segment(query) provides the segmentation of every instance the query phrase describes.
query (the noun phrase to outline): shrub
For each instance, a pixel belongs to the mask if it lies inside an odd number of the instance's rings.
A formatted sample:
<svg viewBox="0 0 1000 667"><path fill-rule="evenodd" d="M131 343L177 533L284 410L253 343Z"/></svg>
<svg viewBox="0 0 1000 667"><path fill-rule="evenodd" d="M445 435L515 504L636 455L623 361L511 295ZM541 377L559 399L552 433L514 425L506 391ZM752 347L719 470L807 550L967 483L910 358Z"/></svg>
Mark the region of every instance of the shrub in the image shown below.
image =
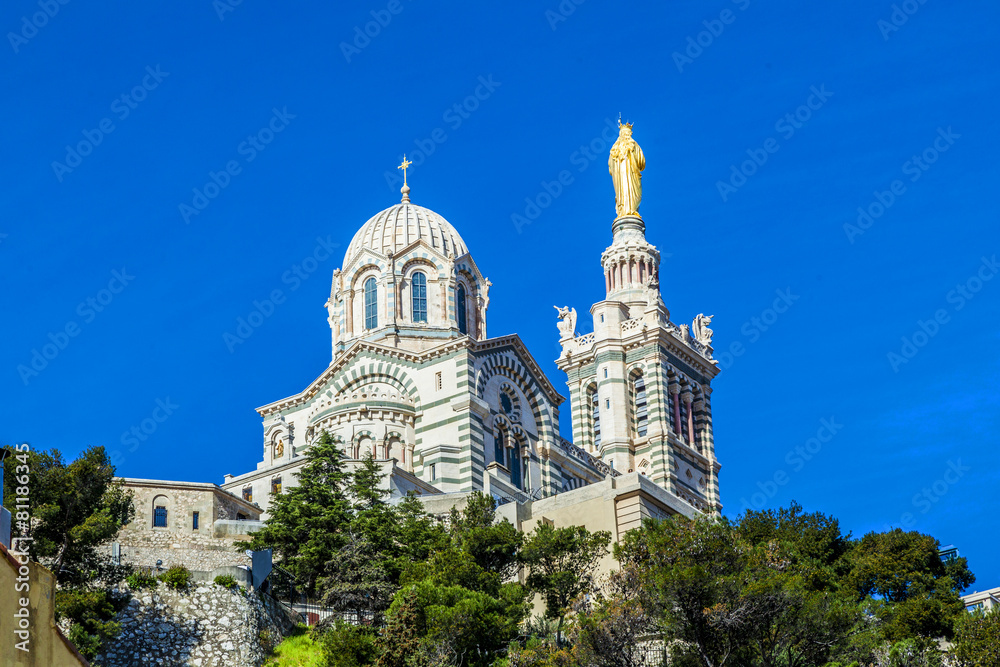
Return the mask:
<svg viewBox="0 0 1000 667"><path fill-rule="evenodd" d="M214 583L222 587L227 589L231 589L235 588L239 585L235 578L230 575L220 575L215 577Z"/></svg>
<svg viewBox="0 0 1000 667"><path fill-rule="evenodd" d="M150 573L145 571L138 571L126 577L126 582L131 589L136 590L147 588L154 588L157 584L157 578Z"/></svg>
<svg viewBox="0 0 1000 667"><path fill-rule="evenodd" d="M69 638L77 647L81 654L89 660L93 659L99 651L101 646L106 640L115 636L120 632L120 624L113 620L120 609L124 607L127 597L116 598L106 590L70 589L61 589L56 591L55 602L56 619L65 618L72 620Z"/></svg>
<svg viewBox="0 0 1000 667"><path fill-rule="evenodd" d="M376 643L377 634L371 627L362 625L354 625L339 619L317 639L322 646L325 663L328 667L361 667L372 664L377 657L378 651Z"/></svg>
<svg viewBox="0 0 1000 667"><path fill-rule="evenodd" d="M179 565L170 568L157 578L175 590L186 589L190 582L191 573L184 565Z"/></svg>

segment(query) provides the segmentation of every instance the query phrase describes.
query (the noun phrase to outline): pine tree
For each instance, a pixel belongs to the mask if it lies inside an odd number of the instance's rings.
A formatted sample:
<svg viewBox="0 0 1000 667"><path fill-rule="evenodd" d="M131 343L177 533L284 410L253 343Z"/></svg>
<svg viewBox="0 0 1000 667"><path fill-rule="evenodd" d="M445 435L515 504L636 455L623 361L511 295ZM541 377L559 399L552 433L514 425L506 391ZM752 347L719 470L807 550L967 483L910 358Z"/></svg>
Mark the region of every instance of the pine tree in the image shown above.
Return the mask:
<svg viewBox="0 0 1000 667"><path fill-rule="evenodd" d="M347 529L351 518L351 505L346 492L351 477L345 469L343 452L328 432L324 431L319 439L305 453L306 462L297 476L299 484L272 498L269 510L270 515L261 530L252 534L251 549L272 548L283 566L296 577L300 589L309 594L315 591L317 581L327 564L347 542Z"/></svg>

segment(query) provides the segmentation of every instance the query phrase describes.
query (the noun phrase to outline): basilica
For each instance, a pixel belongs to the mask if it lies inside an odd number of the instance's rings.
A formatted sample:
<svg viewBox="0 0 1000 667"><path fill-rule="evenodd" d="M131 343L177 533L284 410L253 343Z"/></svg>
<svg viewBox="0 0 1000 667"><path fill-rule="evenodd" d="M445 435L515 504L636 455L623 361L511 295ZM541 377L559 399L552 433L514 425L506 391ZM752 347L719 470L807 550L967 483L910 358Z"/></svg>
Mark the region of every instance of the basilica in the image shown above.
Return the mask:
<svg viewBox="0 0 1000 667"><path fill-rule="evenodd" d="M331 364L301 392L258 408L263 427L262 460L254 471L224 480L223 488L266 511L269 497L292 483L311 443L326 429L353 460L370 454L383 464L394 494L451 495L482 491L505 503L528 505L622 476L642 477L633 486L650 487L645 514L719 512L718 471L712 431L710 383L719 370L712 358L710 318L699 314L691 326L674 324L659 291L660 253L645 239L645 224L638 211L645 157L625 124L612 150L608 166L615 186L617 215L611 226L611 243L600 256L606 295L590 308L594 332L577 336L575 307L557 308L562 352L556 364L567 376L573 442L559 436L560 407L566 401L516 334L489 336L487 327L490 285L456 227L438 213L412 202L405 178L400 202L375 214L357 230L332 281L327 309L331 338Z"/></svg>
<svg viewBox="0 0 1000 667"><path fill-rule="evenodd" d="M404 156L401 201L375 214L357 230L333 279L326 307L331 338L331 362L301 392L257 408L262 421L261 459L255 470L225 477L222 485L125 479L137 498L137 520L119 534L120 546L135 559L166 563L203 562L206 569L233 564L232 540L243 538L266 518L271 498L294 485L312 443L326 430L354 465L369 454L381 465L391 499L415 493L432 514L445 514L475 491L494 497L501 515L527 531L538 521L610 531L615 539L648 517L721 513L712 421L711 384L719 369L712 357L710 316L697 315L691 324L674 324L660 292L660 252L645 239L645 223L639 213L645 156L625 123L608 159L616 207L609 245L600 256L606 294L590 308L592 332L578 335L576 307L557 307L556 327L562 351L555 364L566 376L568 399L558 391L517 334L488 335L490 285L456 227L439 214L411 201ZM572 442L560 436L560 408L567 400Z"/></svg>

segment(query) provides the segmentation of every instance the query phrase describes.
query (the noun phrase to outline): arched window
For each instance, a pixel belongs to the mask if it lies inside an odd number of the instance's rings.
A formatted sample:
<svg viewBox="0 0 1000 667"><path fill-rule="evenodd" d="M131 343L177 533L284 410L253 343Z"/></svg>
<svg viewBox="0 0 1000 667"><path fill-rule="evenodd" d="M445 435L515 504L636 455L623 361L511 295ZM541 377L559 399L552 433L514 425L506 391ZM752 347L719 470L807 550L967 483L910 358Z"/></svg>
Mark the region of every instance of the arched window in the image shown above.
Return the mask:
<svg viewBox="0 0 1000 667"><path fill-rule="evenodd" d="M633 375L630 390L632 405L632 416L634 433L638 437L645 437L647 433L648 422L646 389L645 388L644 377L641 372Z"/></svg>
<svg viewBox="0 0 1000 667"><path fill-rule="evenodd" d="M411 290L412 320L415 322L427 322L428 317L427 312L427 282L426 275L421 272L415 272L412 277Z"/></svg>
<svg viewBox="0 0 1000 667"><path fill-rule="evenodd" d="M589 399L592 407L592 423L594 439L594 445L595 449L599 448L601 443L600 414L600 403L596 386L591 386Z"/></svg>
<svg viewBox="0 0 1000 667"><path fill-rule="evenodd" d="M377 280L373 277L369 277L364 284L365 327L367 329L374 329L378 327L377 304Z"/></svg>
<svg viewBox="0 0 1000 667"><path fill-rule="evenodd" d="M506 433L504 429L498 429L498 430L495 436L495 461L500 465L505 465L506 441Z"/></svg>
<svg viewBox="0 0 1000 667"><path fill-rule="evenodd" d="M468 333L466 309L466 291L463 285L460 284L457 289L456 298L456 317L460 333L464 334Z"/></svg>
<svg viewBox="0 0 1000 667"><path fill-rule="evenodd" d="M154 509L154 518L153 527L168 527L167 516L167 510L165 506L156 506Z"/></svg>

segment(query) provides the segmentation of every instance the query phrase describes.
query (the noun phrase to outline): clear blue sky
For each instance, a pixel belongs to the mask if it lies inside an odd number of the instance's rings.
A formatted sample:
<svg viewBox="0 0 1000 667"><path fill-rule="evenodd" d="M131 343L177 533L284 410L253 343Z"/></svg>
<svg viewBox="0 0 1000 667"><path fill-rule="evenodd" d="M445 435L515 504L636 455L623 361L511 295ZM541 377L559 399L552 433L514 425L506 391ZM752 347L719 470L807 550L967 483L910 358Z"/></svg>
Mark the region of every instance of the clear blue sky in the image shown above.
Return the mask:
<svg viewBox="0 0 1000 667"><path fill-rule="evenodd" d="M894 16L893 2L767 3L758 0L654 3L571 3L495 3L393 2L224 5L220 2L62 4L50 19L36 1L14 0L0 10L3 101L0 240L4 443L26 441L73 456L89 444L109 447L126 476L221 482L223 474L253 470L262 450L257 406L299 392L329 363L330 341L324 306L333 272L356 229L374 213L398 201L398 184L387 183L404 151L419 162L411 171L412 200L438 211L458 228L493 286L489 318L491 334L519 333L556 386L562 388L553 304L574 306L582 315L604 294L599 255L610 241L613 196L601 131L621 111L647 155L642 210L649 238L664 254L661 289L675 322L713 313L717 355L727 367L714 384L715 431L726 514L735 515L745 502L776 506L795 500L838 517L855 534L906 522L960 548L979 577L978 588L1000 585L997 536L1000 280L987 260L999 255L996 2L912 0ZM222 337L276 288L287 298L246 341L229 351ZM527 226L511 222L565 169L574 179ZM121 435L154 414L159 399L173 412L131 453ZM296 284L290 273L317 249L317 237L341 247ZM51 336L66 345L35 375L23 373ZM212 173L226 186L197 201ZM770 312L779 291L790 293L785 313ZM859 206L880 214L856 229ZM281 131L244 144L273 122ZM179 205L204 206L186 221Z"/></svg>

